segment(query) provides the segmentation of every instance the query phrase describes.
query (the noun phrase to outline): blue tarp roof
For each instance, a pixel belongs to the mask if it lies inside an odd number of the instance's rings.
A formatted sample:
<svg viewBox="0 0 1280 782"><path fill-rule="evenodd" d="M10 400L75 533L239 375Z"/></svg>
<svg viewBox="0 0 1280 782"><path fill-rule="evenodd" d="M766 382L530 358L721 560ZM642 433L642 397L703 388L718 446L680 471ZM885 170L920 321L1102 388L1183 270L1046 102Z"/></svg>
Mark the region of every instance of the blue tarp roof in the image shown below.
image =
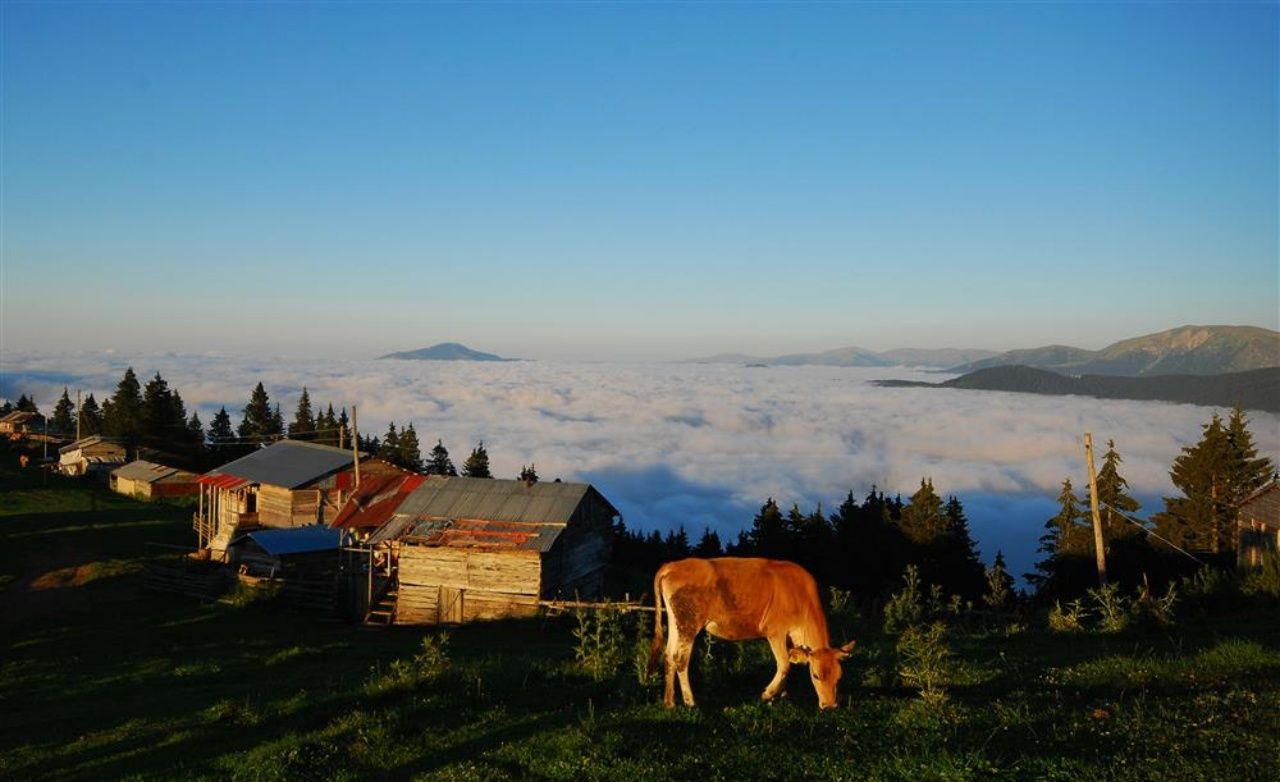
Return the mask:
<svg viewBox="0 0 1280 782"><path fill-rule="evenodd" d="M261 530L255 531L236 539L233 543L249 537L269 555L278 556L338 549L341 542L342 530L330 528L320 525L314 525L287 529Z"/></svg>

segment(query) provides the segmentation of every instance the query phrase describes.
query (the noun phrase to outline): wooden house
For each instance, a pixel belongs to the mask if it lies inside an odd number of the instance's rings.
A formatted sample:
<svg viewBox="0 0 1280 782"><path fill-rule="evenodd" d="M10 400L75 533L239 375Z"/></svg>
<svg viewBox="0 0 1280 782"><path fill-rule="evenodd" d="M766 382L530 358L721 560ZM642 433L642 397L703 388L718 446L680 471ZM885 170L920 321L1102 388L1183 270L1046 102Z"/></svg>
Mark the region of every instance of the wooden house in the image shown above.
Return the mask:
<svg viewBox="0 0 1280 782"><path fill-rule="evenodd" d="M9 439L21 439L30 434L40 431L44 426L44 418L37 413L25 411L13 411L0 418L0 435Z"/></svg>
<svg viewBox="0 0 1280 782"><path fill-rule="evenodd" d="M591 485L572 483L526 483L522 481L431 476L408 492L396 492L380 501L365 496L365 513L386 514L386 520L367 540L372 560L382 559L388 564L385 591L395 599L381 602L392 622L400 624L450 623L535 615L542 600L592 598L601 594L617 510ZM348 528L358 528L364 519L354 511L341 520ZM379 502L393 502L389 510ZM361 504L358 495L348 502Z"/></svg>
<svg viewBox="0 0 1280 782"><path fill-rule="evenodd" d="M105 475L128 461L124 445L115 440L96 435L75 441L59 449L58 471L65 475L78 476L90 474L100 474Z"/></svg>
<svg viewBox="0 0 1280 782"><path fill-rule="evenodd" d="M193 496L199 492L198 475L187 471L139 459L117 468L110 473L109 486L112 490L125 495L145 499L186 496Z"/></svg>
<svg viewBox="0 0 1280 782"><path fill-rule="evenodd" d="M296 574L301 571L313 574L326 573L333 576L337 572L342 532L325 526L313 525L286 529L261 529L239 536L230 542L227 548L227 559L230 564L237 566L244 575L272 578Z"/></svg>
<svg viewBox="0 0 1280 782"><path fill-rule="evenodd" d="M1280 550L1280 481L1274 480L1245 499L1238 508L1236 524L1236 544L1238 566L1244 570L1258 567L1267 551L1274 555Z"/></svg>
<svg viewBox="0 0 1280 782"><path fill-rule="evenodd" d="M200 477L199 506L194 522L199 548L208 548L213 559L223 558L228 544L241 533L260 528L287 528L329 523L355 487L354 468L357 456L351 451L303 441L283 440L222 466ZM359 453L360 476L403 475L405 471L383 460Z"/></svg>

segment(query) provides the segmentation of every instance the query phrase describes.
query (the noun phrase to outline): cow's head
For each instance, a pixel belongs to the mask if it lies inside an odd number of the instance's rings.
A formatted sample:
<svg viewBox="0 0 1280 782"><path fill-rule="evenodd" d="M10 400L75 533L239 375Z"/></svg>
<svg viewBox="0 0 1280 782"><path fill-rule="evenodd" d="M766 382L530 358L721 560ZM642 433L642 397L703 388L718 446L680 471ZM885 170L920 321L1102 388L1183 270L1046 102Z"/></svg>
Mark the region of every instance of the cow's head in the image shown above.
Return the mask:
<svg viewBox="0 0 1280 782"><path fill-rule="evenodd" d="M833 649L827 648L812 650L802 647L794 647L790 650L789 659L792 664L805 664L809 666L810 677L816 692L821 709L834 709L837 705L837 685L842 673L841 661L849 655L855 644L853 640L842 647Z"/></svg>

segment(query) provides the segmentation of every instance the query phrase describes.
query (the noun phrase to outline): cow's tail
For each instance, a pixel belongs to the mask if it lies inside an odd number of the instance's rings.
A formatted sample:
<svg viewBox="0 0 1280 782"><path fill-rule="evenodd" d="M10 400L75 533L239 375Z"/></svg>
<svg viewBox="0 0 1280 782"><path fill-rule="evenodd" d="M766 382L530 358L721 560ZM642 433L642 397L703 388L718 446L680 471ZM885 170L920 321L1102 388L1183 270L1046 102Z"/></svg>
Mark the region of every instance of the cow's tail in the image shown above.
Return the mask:
<svg viewBox="0 0 1280 782"><path fill-rule="evenodd" d="M664 639L662 622L663 610L662 582L664 573L661 567L654 578L655 611L655 630L648 661L647 670L651 675L656 669L659 656L661 652Z"/></svg>

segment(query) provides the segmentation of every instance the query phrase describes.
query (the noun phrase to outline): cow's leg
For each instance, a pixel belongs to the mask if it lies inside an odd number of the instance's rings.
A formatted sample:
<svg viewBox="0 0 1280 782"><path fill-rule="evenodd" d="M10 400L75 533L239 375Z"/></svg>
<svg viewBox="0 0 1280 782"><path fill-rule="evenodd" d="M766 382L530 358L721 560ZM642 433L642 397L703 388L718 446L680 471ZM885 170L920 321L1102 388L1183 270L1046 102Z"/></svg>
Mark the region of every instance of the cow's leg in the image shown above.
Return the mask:
<svg viewBox="0 0 1280 782"><path fill-rule="evenodd" d="M682 641L676 655L676 664L681 688L681 692L684 704L689 707L695 707L695 702L691 687L689 673L689 665L691 660L693 643L691 638L686 641Z"/></svg>
<svg viewBox="0 0 1280 782"><path fill-rule="evenodd" d="M781 693L785 691L785 682L790 666L786 635L781 635L774 637L769 637L768 641L775 658L777 668L775 675L762 694L762 700L770 701Z"/></svg>
<svg viewBox="0 0 1280 782"><path fill-rule="evenodd" d="M666 708L671 709L675 707L675 682L678 666L678 652L680 644L680 633L673 613L668 611L668 625L669 631L665 653L665 677L664 704Z"/></svg>

